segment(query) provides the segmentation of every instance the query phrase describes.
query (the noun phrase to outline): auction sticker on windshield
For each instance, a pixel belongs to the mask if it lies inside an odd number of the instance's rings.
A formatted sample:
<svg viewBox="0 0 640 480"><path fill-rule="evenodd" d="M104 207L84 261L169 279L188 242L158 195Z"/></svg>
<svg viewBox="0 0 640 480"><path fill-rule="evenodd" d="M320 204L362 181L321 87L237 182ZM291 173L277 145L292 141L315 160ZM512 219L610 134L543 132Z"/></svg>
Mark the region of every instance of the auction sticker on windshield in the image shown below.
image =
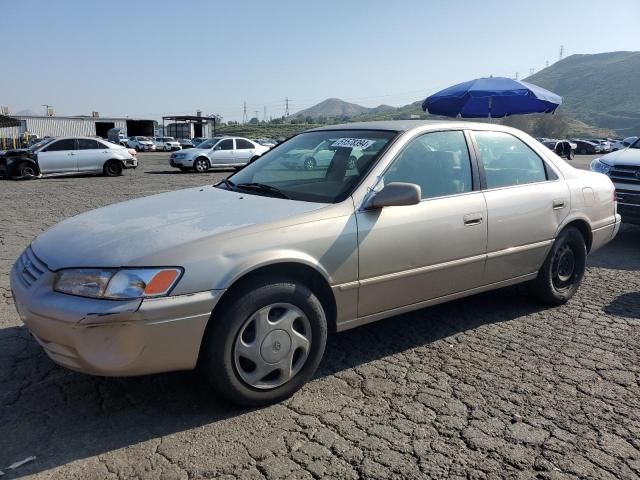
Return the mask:
<svg viewBox="0 0 640 480"><path fill-rule="evenodd" d="M343 147L356 149L363 150L375 143L375 140L364 139L358 138L340 138L335 141L330 147Z"/></svg>

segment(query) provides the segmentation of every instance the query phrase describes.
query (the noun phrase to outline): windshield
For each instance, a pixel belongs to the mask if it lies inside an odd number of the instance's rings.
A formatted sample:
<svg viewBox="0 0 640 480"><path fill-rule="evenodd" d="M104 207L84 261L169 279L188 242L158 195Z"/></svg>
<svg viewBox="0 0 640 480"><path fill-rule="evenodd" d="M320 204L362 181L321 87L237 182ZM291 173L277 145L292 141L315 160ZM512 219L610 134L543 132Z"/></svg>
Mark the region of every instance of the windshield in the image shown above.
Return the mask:
<svg viewBox="0 0 640 480"><path fill-rule="evenodd" d="M238 190L242 190L242 184L260 184L275 188L288 198L296 200L325 203L336 203L345 199L373 165L381 152L395 136L395 132L368 130L344 130L340 131L322 131L303 133L270 151L229 178Z"/></svg>
<svg viewBox="0 0 640 480"><path fill-rule="evenodd" d="M631 144L629 148L638 149L640 149L640 138L636 140L635 141L635 142Z"/></svg>
<svg viewBox="0 0 640 480"><path fill-rule="evenodd" d="M221 138L219 137L215 137L198 144L198 148L208 149L213 147Z"/></svg>
<svg viewBox="0 0 640 480"><path fill-rule="evenodd" d="M33 152L41 148L45 145L49 143L54 139L52 138L47 138L49 139L44 139L28 147L28 151Z"/></svg>

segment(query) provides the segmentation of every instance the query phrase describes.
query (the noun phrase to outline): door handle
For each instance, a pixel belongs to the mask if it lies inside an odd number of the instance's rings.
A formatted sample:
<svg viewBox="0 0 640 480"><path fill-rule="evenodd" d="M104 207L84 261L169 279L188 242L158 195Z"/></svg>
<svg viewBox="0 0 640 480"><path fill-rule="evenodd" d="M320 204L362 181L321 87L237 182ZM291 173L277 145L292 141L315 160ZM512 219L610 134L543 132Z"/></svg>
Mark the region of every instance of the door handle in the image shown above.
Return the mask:
<svg viewBox="0 0 640 480"><path fill-rule="evenodd" d="M483 221L483 215L481 214L468 214L463 217L464 225L467 226L473 226L481 224Z"/></svg>
<svg viewBox="0 0 640 480"><path fill-rule="evenodd" d="M69 155L72 156L76 155L76 153L74 152L70 152Z"/></svg>
<svg viewBox="0 0 640 480"><path fill-rule="evenodd" d="M557 199L553 200L553 209L556 210L562 209L565 208L565 200L561 199Z"/></svg>

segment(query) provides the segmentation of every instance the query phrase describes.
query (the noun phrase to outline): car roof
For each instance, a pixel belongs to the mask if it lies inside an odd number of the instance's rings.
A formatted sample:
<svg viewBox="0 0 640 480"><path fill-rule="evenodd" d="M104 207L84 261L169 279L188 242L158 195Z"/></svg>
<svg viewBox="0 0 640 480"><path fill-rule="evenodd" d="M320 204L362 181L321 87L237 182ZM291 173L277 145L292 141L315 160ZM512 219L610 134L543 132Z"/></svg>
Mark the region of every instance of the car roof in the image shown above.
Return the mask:
<svg viewBox="0 0 640 480"><path fill-rule="evenodd" d="M307 131L353 130L381 130L397 132L404 132L425 126L443 127L448 128L450 127L454 128L478 126L485 128L489 125L485 122L471 122L452 119L453 120L399 120L359 122L331 125L315 128ZM511 128L497 124L489 124L494 130L507 131Z"/></svg>

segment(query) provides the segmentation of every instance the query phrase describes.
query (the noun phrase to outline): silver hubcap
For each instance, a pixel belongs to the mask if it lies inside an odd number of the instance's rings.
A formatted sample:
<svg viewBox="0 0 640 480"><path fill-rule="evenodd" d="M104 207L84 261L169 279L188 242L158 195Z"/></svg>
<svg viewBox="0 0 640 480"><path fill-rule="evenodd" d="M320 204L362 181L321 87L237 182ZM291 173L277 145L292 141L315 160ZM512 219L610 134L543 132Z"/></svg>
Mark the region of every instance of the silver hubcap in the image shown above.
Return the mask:
<svg viewBox="0 0 640 480"><path fill-rule="evenodd" d="M252 387L262 389L273 389L286 383L302 369L309 355L311 344L311 328L309 320L300 309L289 303L270 304L262 308L249 317L240 330L234 344L234 360L236 369L242 380Z"/></svg>
<svg viewBox="0 0 640 480"><path fill-rule="evenodd" d="M195 166L195 167L198 172L202 172L205 171L206 167L205 162L204 160L197 160Z"/></svg>

